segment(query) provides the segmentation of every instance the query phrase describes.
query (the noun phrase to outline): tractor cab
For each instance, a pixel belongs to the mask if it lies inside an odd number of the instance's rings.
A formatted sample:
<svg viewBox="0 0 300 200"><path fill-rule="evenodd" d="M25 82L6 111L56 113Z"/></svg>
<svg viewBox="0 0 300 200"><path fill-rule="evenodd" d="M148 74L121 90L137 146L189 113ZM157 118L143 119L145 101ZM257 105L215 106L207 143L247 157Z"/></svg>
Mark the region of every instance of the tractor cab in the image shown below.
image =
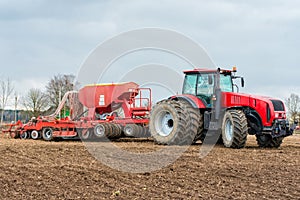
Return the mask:
<svg viewBox="0 0 300 200"><path fill-rule="evenodd" d="M219 69L215 70L205 69L193 69L195 70L184 71L185 77L182 94L191 95L196 96L204 102L209 109L212 105L212 101L211 103L212 98L216 93L216 89L220 89L222 93L223 92L234 92L234 87L238 86L233 83L233 79L238 78L242 78L242 87L244 84L243 77L238 77L233 75L234 72L236 72L236 68L234 66L233 70L225 70Z"/></svg>

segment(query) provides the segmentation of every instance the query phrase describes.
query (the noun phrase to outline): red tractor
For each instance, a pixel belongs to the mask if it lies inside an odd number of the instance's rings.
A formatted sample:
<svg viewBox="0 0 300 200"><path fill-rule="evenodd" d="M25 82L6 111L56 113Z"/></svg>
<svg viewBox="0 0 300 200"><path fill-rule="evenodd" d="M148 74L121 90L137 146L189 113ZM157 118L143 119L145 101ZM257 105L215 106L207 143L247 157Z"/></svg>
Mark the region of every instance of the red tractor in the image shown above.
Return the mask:
<svg viewBox="0 0 300 200"><path fill-rule="evenodd" d="M292 135L295 125L291 127L286 119L286 114L285 107L282 101L274 98L244 94L234 92L235 88L238 92L238 87L233 80L238 78L241 79L241 84L244 88L244 78L235 75L236 69L234 66L233 70L225 70L218 68L217 70L201 69L197 69L185 71L185 78L182 95L173 96L168 99L158 102L152 110L150 118L150 132L157 144L182 145L191 144L199 139L203 141L206 137L217 136L217 140L223 143L225 147L236 148L242 148L245 146L248 134L256 136L259 147L279 147L284 137Z"/></svg>

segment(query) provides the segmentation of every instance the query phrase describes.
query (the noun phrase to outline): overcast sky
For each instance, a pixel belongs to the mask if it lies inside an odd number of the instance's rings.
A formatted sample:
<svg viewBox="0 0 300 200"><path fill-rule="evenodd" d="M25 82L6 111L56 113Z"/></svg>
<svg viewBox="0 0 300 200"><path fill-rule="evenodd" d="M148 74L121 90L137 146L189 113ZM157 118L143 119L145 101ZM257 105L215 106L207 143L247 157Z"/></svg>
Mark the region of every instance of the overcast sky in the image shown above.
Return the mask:
<svg viewBox="0 0 300 200"><path fill-rule="evenodd" d="M300 1L294 0L246 0L229 0L225 1L209 0L204 1L198 0L159 0L155 1L137 0L118 1L114 0L23 0L0 0L0 48L1 68L0 77L9 77L14 80L17 91L21 94L31 88L43 88L54 74L76 74L83 62L89 54L98 44L115 35L122 32L145 27L157 27L175 30L193 39L204 47L217 65L225 68L237 65L240 74L246 78L246 88L242 91L257 94L263 94L284 99L291 93L300 94L300 84L299 80L300 70L299 66L300 50Z"/></svg>

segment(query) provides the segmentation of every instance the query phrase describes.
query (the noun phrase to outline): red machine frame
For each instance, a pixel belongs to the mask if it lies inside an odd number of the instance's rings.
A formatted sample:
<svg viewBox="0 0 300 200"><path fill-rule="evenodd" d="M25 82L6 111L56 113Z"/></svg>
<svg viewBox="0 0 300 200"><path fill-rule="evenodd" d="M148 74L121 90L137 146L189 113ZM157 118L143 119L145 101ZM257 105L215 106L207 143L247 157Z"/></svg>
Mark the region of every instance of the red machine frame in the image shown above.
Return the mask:
<svg viewBox="0 0 300 200"><path fill-rule="evenodd" d="M149 88L140 88L136 83L130 82L129 83L107 84L100 84L90 85L83 88L78 92L74 91L66 93L62 101L54 114L44 117L32 118L26 125L19 121L17 123L9 125L8 129L3 132L9 133L12 138L16 138L20 137L24 139L30 138L35 139L42 138L45 140L51 140L58 137L62 137L62 138L79 136L79 129L83 135L89 131L86 130L94 130L98 124L115 124L119 125L118 127L123 129L129 124L136 125L140 127L147 127L149 123L149 116L152 105L152 90ZM74 111L73 105L70 105L70 111L74 118L67 117L59 119L56 118L63 108L67 101L75 102L79 102L88 109L83 113L88 113L88 116L78 117L73 113ZM123 116L116 115L115 111L120 108L123 110L124 114ZM105 115L105 118L97 118L97 115ZM105 102L100 99L102 96L106 96ZM35 133L34 138L30 133ZM79 99L74 98L74 94Z"/></svg>

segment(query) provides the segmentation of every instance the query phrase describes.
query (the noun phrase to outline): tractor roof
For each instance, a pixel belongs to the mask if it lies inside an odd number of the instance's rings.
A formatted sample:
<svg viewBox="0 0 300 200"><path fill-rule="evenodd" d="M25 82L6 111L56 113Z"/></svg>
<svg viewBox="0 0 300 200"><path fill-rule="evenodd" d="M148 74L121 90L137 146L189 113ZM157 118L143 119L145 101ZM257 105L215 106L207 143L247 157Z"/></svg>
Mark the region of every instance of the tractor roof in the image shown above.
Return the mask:
<svg viewBox="0 0 300 200"><path fill-rule="evenodd" d="M200 72L205 73L210 73L217 72L217 70L216 69L212 69L200 68L202 69L198 68L194 68L196 69L188 70L184 71L184 73L202 73Z"/></svg>
<svg viewBox="0 0 300 200"><path fill-rule="evenodd" d="M184 71L185 74L201 73L215 73L219 70L220 70L221 73L227 73L236 72L236 68L231 69L233 70L222 69L215 69L199 68L195 68L197 69L189 70Z"/></svg>

